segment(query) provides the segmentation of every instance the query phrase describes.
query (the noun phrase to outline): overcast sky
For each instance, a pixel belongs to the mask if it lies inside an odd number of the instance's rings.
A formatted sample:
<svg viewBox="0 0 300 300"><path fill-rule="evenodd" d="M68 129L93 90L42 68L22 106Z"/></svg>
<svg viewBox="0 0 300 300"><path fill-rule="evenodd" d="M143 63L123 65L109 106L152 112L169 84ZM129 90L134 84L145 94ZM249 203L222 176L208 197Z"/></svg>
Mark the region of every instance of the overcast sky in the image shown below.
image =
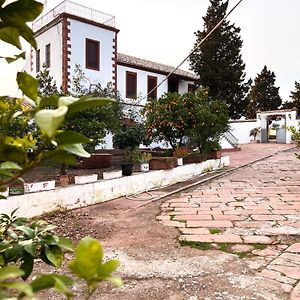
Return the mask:
<svg viewBox="0 0 300 300"><path fill-rule="evenodd" d="M93 0L72 0L75 2L114 15L116 19L116 27L121 30L118 35L118 52L174 66L178 65L193 47L195 40L194 32L203 28L202 16L204 16L209 5L209 0L103 0L99 1ZM262 69L265 64L270 70L274 71L277 79L276 83L280 88L280 94L284 100L289 98L290 91L294 89L294 81L300 81L300 43L299 39L300 23L299 13L300 9L300 0L244 0L228 19L241 28L241 35L243 42L242 54L246 67L247 78L254 78ZM16 86L12 84L17 68L22 69L21 63L8 66L1 61L0 66L0 94L15 94L17 90ZM46 11L51 9L56 5L62 0L48 0ZM12 49L5 47L1 44L1 55L9 53ZM233 7L239 0L229 0L229 8ZM189 66L185 64L184 69L188 70Z"/></svg>

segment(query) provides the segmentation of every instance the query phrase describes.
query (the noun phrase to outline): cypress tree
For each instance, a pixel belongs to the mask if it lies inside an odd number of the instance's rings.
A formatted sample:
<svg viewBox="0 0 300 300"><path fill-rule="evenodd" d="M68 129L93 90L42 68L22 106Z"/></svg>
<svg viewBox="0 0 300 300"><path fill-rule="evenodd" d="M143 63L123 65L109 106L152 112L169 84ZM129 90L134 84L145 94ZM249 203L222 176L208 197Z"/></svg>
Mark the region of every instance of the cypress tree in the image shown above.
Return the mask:
<svg viewBox="0 0 300 300"><path fill-rule="evenodd" d="M298 111L298 116L300 113L300 82L295 81L295 87L294 91L291 91L290 98L293 100L291 101L285 102L283 105L283 107L289 109L296 108Z"/></svg>
<svg viewBox="0 0 300 300"><path fill-rule="evenodd" d="M279 108L282 104L282 100L279 94L279 87L276 87L275 84L276 77L274 73L267 69L267 66L264 67L260 74L258 74L254 81L254 85L252 85L251 89L248 96L249 102L247 109L247 118L255 118L257 110L264 111L275 110Z"/></svg>
<svg viewBox="0 0 300 300"><path fill-rule="evenodd" d="M241 117L245 112L247 104L245 96L249 88L249 84L245 82L245 66L241 54L242 40L240 36L240 29L228 21L224 21L223 23L202 46L200 50L199 48L190 56L190 65L192 70L200 76L199 84L209 88L209 94L210 98L225 101L228 107L230 117L234 119ZM216 0L210 0L210 5L205 16L203 17L204 23L204 29L195 33L196 37L196 41L195 45L198 44L225 15L228 7L228 1Z"/></svg>

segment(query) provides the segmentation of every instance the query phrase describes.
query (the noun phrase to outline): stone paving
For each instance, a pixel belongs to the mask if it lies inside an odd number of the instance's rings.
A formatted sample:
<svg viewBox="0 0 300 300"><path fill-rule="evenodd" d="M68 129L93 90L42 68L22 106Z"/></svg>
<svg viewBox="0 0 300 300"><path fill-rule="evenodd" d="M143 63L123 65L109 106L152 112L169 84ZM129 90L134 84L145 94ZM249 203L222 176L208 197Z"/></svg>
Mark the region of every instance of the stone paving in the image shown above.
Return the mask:
<svg viewBox="0 0 300 300"><path fill-rule="evenodd" d="M271 157L234 171L216 180L187 192L182 193L178 196L164 202L161 207L161 213L157 218L164 226L177 227L180 233L179 240L188 243L208 244L217 246L221 244L226 245L227 249L234 253L246 252L246 254L262 258L262 263L257 268L259 275L280 283L283 290L291 294L291 300L300 299L300 161L296 159L294 154L296 150L292 149L285 152L279 152ZM249 146L243 159L243 150L232 154L232 166L241 166L254 160L253 153L262 145ZM278 150L282 150L284 145L274 145ZM269 153L260 153L262 157Z"/></svg>

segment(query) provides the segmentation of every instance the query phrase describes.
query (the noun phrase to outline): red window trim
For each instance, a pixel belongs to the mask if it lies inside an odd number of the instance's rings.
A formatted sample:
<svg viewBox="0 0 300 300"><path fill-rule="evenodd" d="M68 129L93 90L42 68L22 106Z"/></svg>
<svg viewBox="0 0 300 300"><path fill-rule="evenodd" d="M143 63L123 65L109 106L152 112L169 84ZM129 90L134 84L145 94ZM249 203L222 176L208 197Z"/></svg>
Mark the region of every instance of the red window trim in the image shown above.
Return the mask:
<svg viewBox="0 0 300 300"><path fill-rule="evenodd" d="M86 69L89 69L99 71L100 69L100 41L95 40L86 38L85 49L85 63ZM88 44L89 42L93 43L97 45L96 52L96 61L97 67L91 66L88 65L88 52L87 47L88 49Z"/></svg>
<svg viewBox="0 0 300 300"><path fill-rule="evenodd" d="M137 73L128 71L126 71L126 98L132 99L136 99L137 97ZM135 77L134 86L134 92L135 90L134 96L129 94L128 88L129 90L129 88L127 80L128 78L128 74L129 76L133 76Z"/></svg>
<svg viewBox="0 0 300 300"><path fill-rule="evenodd" d="M50 43L46 45L45 48L45 60L46 68L50 68L51 64L51 45Z"/></svg>
<svg viewBox="0 0 300 300"><path fill-rule="evenodd" d="M154 94L154 97L151 97L151 95L148 95L150 91L154 88L152 86L150 89L150 83L149 85L150 80L154 80L155 82L154 86L156 87L157 86L157 82L158 78L157 77L148 75L147 80L147 91L148 99L152 98L153 99L157 99L157 88L155 88L155 90L151 93Z"/></svg>
<svg viewBox="0 0 300 300"><path fill-rule="evenodd" d="M41 67L40 60L40 49L37 49L36 52L36 73L39 73L40 71L40 65Z"/></svg>

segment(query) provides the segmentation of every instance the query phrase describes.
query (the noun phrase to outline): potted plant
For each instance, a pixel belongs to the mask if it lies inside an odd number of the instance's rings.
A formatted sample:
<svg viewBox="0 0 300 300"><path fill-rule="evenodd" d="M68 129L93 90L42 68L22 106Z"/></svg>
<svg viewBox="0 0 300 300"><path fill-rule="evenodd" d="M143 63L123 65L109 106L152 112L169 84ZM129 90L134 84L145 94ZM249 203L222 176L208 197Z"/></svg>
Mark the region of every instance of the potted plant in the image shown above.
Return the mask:
<svg viewBox="0 0 300 300"><path fill-rule="evenodd" d="M203 153L207 154L208 155L208 159L220 159L221 157L221 148L222 150L220 143L217 141L219 140L208 140L203 147Z"/></svg>
<svg viewBox="0 0 300 300"><path fill-rule="evenodd" d="M129 176L132 174L133 170L133 165L136 163L140 162L141 158L141 153L139 149L140 148L134 147L136 148L126 148L123 157L123 161L121 165L122 171L122 175L125 176Z"/></svg>
<svg viewBox="0 0 300 300"><path fill-rule="evenodd" d="M257 136L260 131L260 127L255 127L257 128L252 128L250 131L249 137L250 135L250 137L253 136L253 140L251 141L256 142L258 142L256 139Z"/></svg>
<svg viewBox="0 0 300 300"><path fill-rule="evenodd" d="M183 147L178 147L174 150L173 155L175 157L177 157L177 164L178 166L182 166L183 164L183 158L187 156L188 153L187 148Z"/></svg>
<svg viewBox="0 0 300 300"><path fill-rule="evenodd" d="M141 153L141 172L148 172L149 170L149 161L151 160L152 156L152 154L148 152L145 152Z"/></svg>
<svg viewBox="0 0 300 300"><path fill-rule="evenodd" d="M66 187L69 183L69 176L67 175L66 168L67 168L66 164L62 163L61 166L59 178L60 186L62 187Z"/></svg>

